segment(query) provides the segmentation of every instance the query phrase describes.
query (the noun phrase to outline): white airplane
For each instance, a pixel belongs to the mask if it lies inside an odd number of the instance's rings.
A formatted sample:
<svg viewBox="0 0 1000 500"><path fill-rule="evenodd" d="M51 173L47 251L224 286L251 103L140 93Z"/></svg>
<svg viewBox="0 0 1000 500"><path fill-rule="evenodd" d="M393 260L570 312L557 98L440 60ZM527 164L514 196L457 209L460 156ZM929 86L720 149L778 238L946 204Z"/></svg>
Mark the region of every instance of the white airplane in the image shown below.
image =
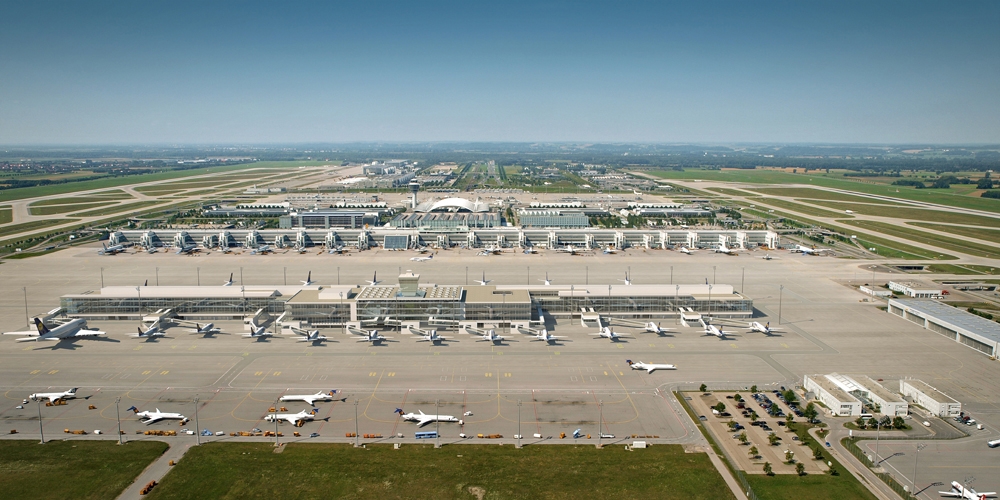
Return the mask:
<svg viewBox="0 0 1000 500"><path fill-rule="evenodd" d="M198 252L198 248L197 245L192 244L190 245L184 245L180 247L176 250L175 254L188 254Z"/></svg>
<svg viewBox="0 0 1000 500"><path fill-rule="evenodd" d="M555 249L558 250L556 251L572 254L570 255L575 255L584 250L582 249L577 248L572 245L567 245L567 246Z"/></svg>
<svg viewBox="0 0 1000 500"><path fill-rule="evenodd" d="M309 286L315 283L315 282L311 280L311 271L309 271L307 276L306 280L299 281L305 286Z"/></svg>
<svg viewBox="0 0 1000 500"><path fill-rule="evenodd" d="M381 281L377 280L377 272L373 272L373 279L367 282L369 286L375 286L381 283Z"/></svg>
<svg viewBox="0 0 1000 500"><path fill-rule="evenodd" d="M149 254L153 254L158 252L157 248L152 246L144 250Z"/></svg>
<svg viewBox="0 0 1000 500"><path fill-rule="evenodd" d="M749 325L748 331L757 332L769 335L774 332L782 330L777 328L772 328L769 326L769 322L765 325L763 325L758 322L750 322Z"/></svg>
<svg viewBox="0 0 1000 500"><path fill-rule="evenodd" d="M617 281L621 281L627 285L632 285L632 281L628 273L625 274L625 279L620 279Z"/></svg>
<svg viewBox="0 0 1000 500"><path fill-rule="evenodd" d="M284 420L295 426L296 426L301 422L314 420L315 416L318 412L318 408L313 408L311 412L304 410L297 413L272 413L265 416L264 421L271 422Z"/></svg>
<svg viewBox="0 0 1000 500"><path fill-rule="evenodd" d="M727 338L725 333L722 328L711 324L704 324L704 331L705 335L713 335L723 340Z"/></svg>
<svg viewBox="0 0 1000 500"><path fill-rule="evenodd" d="M60 340L73 338L103 336L105 332L86 329L86 320L82 319L74 319L55 327L51 330L44 325L40 319L36 317L34 321L37 331L5 332L4 335L23 335L28 336L28 338L17 339L18 342L33 341Z"/></svg>
<svg viewBox="0 0 1000 500"><path fill-rule="evenodd" d="M466 330L482 337L476 340L497 343L505 341L505 337L498 335L494 329L490 329L484 330L475 328L467 327Z"/></svg>
<svg viewBox="0 0 1000 500"><path fill-rule="evenodd" d="M497 255L503 253L503 249L498 246L489 245L477 254L481 256Z"/></svg>
<svg viewBox="0 0 1000 500"><path fill-rule="evenodd" d="M617 250L609 244L608 246L604 248L603 253L604 254L616 254Z"/></svg>
<svg viewBox="0 0 1000 500"><path fill-rule="evenodd" d="M328 341L328 337L320 335L320 331L318 330L307 331L296 328L292 328L292 331L297 334L302 336L302 338L298 339L297 342L306 342L319 343Z"/></svg>
<svg viewBox="0 0 1000 500"><path fill-rule="evenodd" d="M73 388L64 392L42 393L37 393L29 395L29 398L36 401L46 399L53 403L58 400L75 399L78 388Z"/></svg>
<svg viewBox="0 0 1000 500"><path fill-rule="evenodd" d="M713 251L716 253L721 253L729 255L737 255L738 249L732 248L727 247L725 243L720 243L718 247Z"/></svg>
<svg viewBox="0 0 1000 500"><path fill-rule="evenodd" d="M772 256L768 253L766 253L765 256L760 257L764 260L775 260L780 258Z"/></svg>
<svg viewBox="0 0 1000 500"><path fill-rule="evenodd" d="M542 282L547 286L552 285L552 281L548 276L547 271L544 279L540 279L538 280Z"/></svg>
<svg viewBox="0 0 1000 500"><path fill-rule="evenodd" d="M814 247L809 247L801 245L795 245L797 246L789 251L796 253L800 253L804 255L820 255L824 252L830 251L830 249L822 248L823 249L818 249Z"/></svg>
<svg viewBox="0 0 1000 500"><path fill-rule="evenodd" d="M673 329L667 328L662 328L659 323L648 322L645 326L645 332L660 334L664 334L673 331Z"/></svg>
<svg viewBox="0 0 1000 500"><path fill-rule="evenodd" d="M607 327L602 327L598 333L590 334L596 338L605 338L609 339L613 342L616 342L623 338L634 338L627 335L621 335L614 332L611 328Z"/></svg>
<svg viewBox="0 0 1000 500"><path fill-rule="evenodd" d="M149 327L144 331L141 327L137 327L137 334L132 335L133 338L144 338L149 339L157 337L162 337L166 335L165 333L161 331L159 327L158 321Z"/></svg>
<svg viewBox="0 0 1000 500"><path fill-rule="evenodd" d="M983 500L989 497L995 497L997 492L978 492L971 488L964 487L956 481L951 482L952 489L949 491L938 491L941 496L962 498L968 500Z"/></svg>
<svg viewBox="0 0 1000 500"><path fill-rule="evenodd" d="M524 248L523 253L526 254L536 254L538 253L537 249L535 249L533 245L528 247Z"/></svg>
<svg viewBox="0 0 1000 500"><path fill-rule="evenodd" d="M309 250L305 247L306 246L296 247L295 251L299 253L299 254L303 254L307 252Z"/></svg>
<svg viewBox="0 0 1000 500"><path fill-rule="evenodd" d="M694 250L688 249L687 247L681 246L678 251L685 254L690 255L691 255L696 251Z"/></svg>
<svg viewBox="0 0 1000 500"><path fill-rule="evenodd" d="M233 277L234 273L231 273L230 277L227 281L222 284L222 286L232 286L234 282L233 279Z"/></svg>
<svg viewBox="0 0 1000 500"><path fill-rule="evenodd" d="M457 417L449 415L428 415L419 410L419 413L408 413L404 414L402 408L397 408L395 412L402 416L404 421L412 421L417 422L417 428L422 427L432 422L461 422Z"/></svg>
<svg viewBox="0 0 1000 500"><path fill-rule="evenodd" d="M98 252L101 255L114 255L125 251L124 245L120 244L116 245L108 246L102 242L103 249Z"/></svg>
<svg viewBox="0 0 1000 500"><path fill-rule="evenodd" d="M256 325L252 320L250 324L251 328L251 333L245 334L242 336L245 338L250 338L261 339L271 337L273 336L273 333L267 331L266 327Z"/></svg>
<svg viewBox="0 0 1000 500"><path fill-rule="evenodd" d="M330 401L337 392L337 390L331 390L325 393L320 391L315 394L305 395L289 395L280 397L279 401L283 402L302 401L312 407L316 401Z"/></svg>
<svg viewBox="0 0 1000 500"><path fill-rule="evenodd" d="M195 323L195 328L189 331L192 333L210 335L217 333L221 333L221 329L215 328L213 323L208 323L203 326L198 323Z"/></svg>
<svg viewBox="0 0 1000 500"><path fill-rule="evenodd" d="M646 370L648 374L652 373L656 370L675 370L677 366L670 364L657 364L638 362L633 362L630 360L625 360L632 370Z"/></svg>
<svg viewBox="0 0 1000 500"><path fill-rule="evenodd" d="M420 336L416 340L419 342L425 342L438 343L442 341L449 341L448 337L438 335L437 330L424 330L411 327L408 329L415 335Z"/></svg>
<svg viewBox="0 0 1000 500"><path fill-rule="evenodd" d="M534 337L530 341L543 341L549 343L556 342L560 339L564 339L569 337L551 335L546 329L543 329L535 331L521 332Z"/></svg>
<svg viewBox="0 0 1000 500"><path fill-rule="evenodd" d="M166 419L171 419L180 420L183 422L188 420L185 416L179 413L161 412L157 407L155 411L144 411L140 412L135 406L132 406L125 411L132 411L141 419L146 419L142 422L147 425Z"/></svg>
<svg viewBox="0 0 1000 500"><path fill-rule="evenodd" d="M484 286L492 282L494 280L487 280L485 277L485 272L483 272L482 279L480 280L473 280L480 285Z"/></svg>
<svg viewBox="0 0 1000 500"><path fill-rule="evenodd" d="M424 256L418 256L410 258L411 261L418 262L422 262L430 260L433 258L433 253L432 255Z"/></svg>
<svg viewBox="0 0 1000 500"><path fill-rule="evenodd" d="M385 337L379 334L378 330L372 330L368 331L356 329L352 327L348 327L348 330L351 334L363 336L364 338L358 340L358 342L371 342L374 344L379 344L390 339L389 337Z"/></svg>

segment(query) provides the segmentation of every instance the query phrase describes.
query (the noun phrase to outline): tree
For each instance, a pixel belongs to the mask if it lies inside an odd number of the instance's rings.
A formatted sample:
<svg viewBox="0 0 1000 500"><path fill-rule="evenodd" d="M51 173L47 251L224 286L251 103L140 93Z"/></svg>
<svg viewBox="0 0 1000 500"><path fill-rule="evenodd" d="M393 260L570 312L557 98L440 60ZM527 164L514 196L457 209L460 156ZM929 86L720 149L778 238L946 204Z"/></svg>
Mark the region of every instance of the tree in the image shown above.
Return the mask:
<svg viewBox="0 0 1000 500"><path fill-rule="evenodd" d="M780 438L774 433L773 432L768 435L768 439L769 443L771 446L775 446L780 442Z"/></svg>
<svg viewBox="0 0 1000 500"><path fill-rule="evenodd" d="M774 404L769 407L767 411L770 416L774 417L778 416L780 409L776 404Z"/></svg>
<svg viewBox="0 0 1000 500"><path fill-rule="evenodd" d="M815 460L821 460L824 458L823 453L821 448L813 448L813 456Z"/></svg>
<svg viewBox="0 0 1000 500"><path fill-rule="evenodd" d="M797 401L797 397L795 393L792 389L788 389L782 393L783 397L784 397L786 402L790 404Z"/></svg>
<svg viewBox="0 0 1000 500"><path fill-rule="evenodd" d="M707 390L707 385L703 383L702 383L699 388L699 391L702 392L706 392Z"/></svg>
<svg viewBox="0 0 1000 500"><path fill-rule="evenodd" d="M804 464L800 463L797 463L795 468L796 472L799 476L801 476L805 475L805 469Z"/></svg>
<svg viewBox="0 0 1000 500"><path fill-rule="evenodd" d="M790 450L786 450L785 453L785 459L786 463L792 463L794 460L794 453Z"/></svg>
<svg viewBox="0 0 1000 500"><path fill-rule="evenodd" d="M989 172L986 172L985 176L977 182L977 189L991 189L993 183Z"/></svg>
<svg viewBox="0 0 1000 500"><path fill-rule="evenodd" d="M763 471L766 475L770 476L774 474L773 473L771 465L769 462L765 462L763 466Z"/></svg>
<svg viewBox="0 0 1000 500"><path fill-rule="evenodd" d="M739 436L738 438L740 442L740 443L744 445L748 443L748 438L746 434L746 432L742 432Z"/></svg>
<svg viewBox="0 0 1000 500"><path fill-rule="evenodd" d="M856 426L860 429L864 429L866 426L864 417L859 416L855 421Z"/></svg>
<svg viewBox="0 0 1000 500"><path fill-rule="evenodd" d="M893 418L892 423L892 427L896 429L901 429L905 427L905 421L902 416L897 416Z"/></svg>
<svg viewBox="0 0 1000 500"><path fill-rule="evenodd" d="M803 411L804 415L810 423L814 422L814 421L818 415L818 412L813 402L808 403Z"/></svg>
<svg viewBox="0 0 1000 500"><path fill-rule="evenodd" d="M727 426L728 425L730 431L731 431L735 430L737 423L736 421L731 420L727 422Z"/></svg>
<svg viewBox="0 0 1000 500"><path fill-rule="evenodd" d="M756 385L752 385L750 389L751 392L754 393L758 392L758 389Z"/></svg>
<svg viewBox="0 0 1000 500"><path fill-rule="evenodd" d="M874 428L878 426L878 422L873 416L866 421L867 426Z"/></svg>
<svg viewBox="0 0 1000 500"><path fill-rule="evenodd" d="M724 412L726 408L726 406L723 402L720 402L712 408L720 413Z"/></svg>
<svg viewBox="0 0 1000 500"><path fill-rule="evenodd" d="M756 458L758 455L759 451L756 446L751 446L748 451L748 454L750 458Z"/></svg>
<svg viewBox="0 0 1000 500"><path fill-rule="evenodd" d="M879 426L882 427L891 427L892 422L891 418L887 415L883 415L879 420Z"/></svg>
<svg viewBox="0 0 1000 500"><path fill-rule="evenodd" d="M759 418L756 412L755 411L751 411L750 414L749 419L750 417L751 422L756 422Z"/></svg>
<svg viewBox="0 0 1000 500"><path fill-rule="evenodd" d="M736 401L738 403L743 401L743 400L742 396L738 393L734 395L734 401Z"/></svg>

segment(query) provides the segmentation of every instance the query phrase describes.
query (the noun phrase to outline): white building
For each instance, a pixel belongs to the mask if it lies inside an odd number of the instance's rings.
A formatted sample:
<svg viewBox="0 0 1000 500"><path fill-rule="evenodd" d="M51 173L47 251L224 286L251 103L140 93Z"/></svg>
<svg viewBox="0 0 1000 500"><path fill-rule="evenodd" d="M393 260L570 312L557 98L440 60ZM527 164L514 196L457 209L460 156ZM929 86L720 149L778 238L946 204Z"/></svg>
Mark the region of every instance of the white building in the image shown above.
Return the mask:
<svg viewBox="0 0 1000 500"><path fill-rule="evenodd" d="M968 347L995 358L1000 354L1000 324L937 301L906 299L889 299L887 312L901 317Z"/></svg>
<svg viewBox="0 0 1000 500"><path fill-rule="evenodd" d="M844 390L825 375L805 375L803 386L806 392L810 392L814 394L816 399L828 407L835 416L860 416L862 412L862 402Z"/></svg>
<svg viewBox="0 0 1000 500"><path fill-rule="evenodd" d="M941 417L946 417L957 416L961 411L961 404L933 387L919 380L911 379L900 381L900 391L904 396L908 397L915 403L927 409L932 413Z"/></svg>
<svg viewBox="0 0 1000 500"><path fill-rule="evenodd" d="M892 416L904 416L908 414L908 403L895 392L888 389L876 381L866 376L853 376L849 379L856 384L862 392L862 396L870 402L878 406L881 414Z"/></svg>
<svg viewBox="0 0 1000 500"><path fill-rule="evenodd" d="M888 288L893 291L899 292L911 298L939 298L943 297L943 291L940 287L936 288L930 285L912 282L899 282L889 281Z"/></svg>

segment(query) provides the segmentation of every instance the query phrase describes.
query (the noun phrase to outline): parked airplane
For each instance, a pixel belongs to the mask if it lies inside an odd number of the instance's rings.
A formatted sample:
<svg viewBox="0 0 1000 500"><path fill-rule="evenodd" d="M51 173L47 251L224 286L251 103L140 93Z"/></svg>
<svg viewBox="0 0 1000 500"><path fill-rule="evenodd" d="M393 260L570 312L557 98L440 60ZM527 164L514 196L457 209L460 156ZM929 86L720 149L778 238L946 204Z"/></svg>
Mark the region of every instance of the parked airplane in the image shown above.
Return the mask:
<svg viewBox="0 0 1000 500"><path fill-rule="evenodd" d="M705 335L712 335L716 336L721 339L725 340L727 338L725 333L722 328L711 324L704 324L704 331Z"/></svg>
<svg viewBox="0 0 1000 500"><path fill-rule="evenodd" d="M149 254L153 254L158 252L157 248L152 246L144 250Z"/></svg>
<svg viewBox="0 0 1000 500"><path fill-rule="evenodd" d="M615 248L610 245L609 245L604 248L603 253L604 254L615 254L618 252Z"/></svg>
<svg viewBox="0 0 1000 500"><path fill-rule="evenodd" d="M813 247L809 247L801 245L795 245L797 246L789 251L796 253L800 253L804 255L820 255L824 252L832 251L829 249L824 248L820 249Z"/></svg>
<svg viewBox="0 0 1000 500"><path fill-rule="evenodd" d="M311 271L309 271L306 280L300 281L304 286L309 286L315 283L315 282L311 280Z"/></svg>
<svg viewBox="0 0 1000 500"><path fill-rule="evenodd" d="M358 342L371 342L374 344L379 344L390 339L389 337L385 337L379 334L378 330L372 330L368 331L356 329L352 327L348 327L348 330L351 334L363 336L364 338L358 340Z"/></svg>
<svg viewBox="0 0 1000 500"><path fill-rule="evenodd" d="M261 339L271 337L273 336L273 333L267 331L266 327L257 325L252 320L250 324L251 328L251 333L245 334L242 336L245 338L250 338Z"/></svg>
<svg viewBox="0 0 1000 500"><path fill-rule="evenodd" d="M367 282L369 286L375 286L381 283L381 281L377 280L377 271L373 273L373 279Z"/></svg>
<svg viewBox="0 0 1000 500"><path fill-rule="evenodd" d="M648 374L652 373L656 370L675 370L677 366L670 364L655 364L639 362L633 362L630 360L625 360L632 370L646 370Z"/></svg>
<svg viewBox="0 0 1000 500"><path fill-rule="evenodd" d="M120 244L116 245L108 246L102 242L103 249L98 252L101 255L114 255L125 251L124 245Z"/></svg>
<svg viewBox="0 0 1000 500"><path fill-rule="evenodd" d="M103 336L105 332L86 329L86 320L82 319L74 319L55 327L51 330L43 324L41 320L36 317L34 321L37 331L5 332L4 335L24 335L29 337L16 340L19 342L32 341L59 340L73 338Z"/></svg>
<svg viewBox="0 0 1000 500"><path fill-rule="evenodd" d="M545 278L543 279L539 279L540 282L541 280L544 284L545 285L552 285L552 280L549 279L547 272L546 271Z"/></svg>
<svg viewBox="0 0 1000 500"><path fill-rule="evenodd" d="M590 334L596 338L605 338L610 339L612 342L616 342L623 338L634 338L627 335L621 335L614 332L611 328L607 327L602 327L598 333Z"/></svg>
<svg viewBox="0 0 1000 500"><path fill-rule="evenodd" d="M36 401L46 399L53 403L58 400L75 399L78 388L73 388L63 392L41 393L30 394L28 398Z"/></svg>
<svg viewBox="0 0 1000 500"><path fill-rule="evenodd" d="M480 280L473 280L480 285L484 286L488 284L494 280L487 280L485 277L485 272L483 272L482 279Z"/></svg>
<svg viewBox="0 0 1000 500"><path fill-rule="evenodd" d="M574 247L573 245L567 245L567 246L556 249L557 251L570 254L575 255L583 251L584 249Z"/></svg>
<svg viewBox="0 0 1000 500"><path fill-rule="evenodd" d="M161 331L159 327L159 323L157 322L152 325L144 331L141 327L137 327L138 334L131 335L135 338L144 338L149 339L157 337L162 337L166 335L165 333Z"/></svg>
<svg viewBox="0 0 1000 500"><path fill-rule="evenodd" d="M288 395L280 397L279 401L283 402L302 401L312 407L316 401L330 401L337 392L337 390L331 390L325 393L320 391L315 394L305 395Z"/></svg>
<svg viewBox="0 0 1000 500"><path fill-rule="evenodd" d="M144 411L140 412L135 406L132 406L125 411L132 411L141 419L146 419L142 422L147 425L166 419L171 419L180 420L185 423L188 420L185 416L179 413L162 412L157 408L153 411Z"/></svg>
<svg viewBox="0 0 1000 500"><path fill-rule="evenodd" d="M538 253L537 248L536 250L534 246L529 246L525 248L524 247L523 253L526 254L536 254Z"/></svg>
<svg viewBox="0 0 1000 500"><path fill-rule="evenodd" d="M467 327L466 330L482 337L476 341L486 341L496 343L502 342L507 339L505 337L498 335L494 329L488 329L486 330L469 327Z"/></svg>
<svg viewBox="0 0 1000 500"><path fill-rule="evenodd" d="M299 342L304 342L319 343L328 341L328 337L320 335L320 331L318 330L307 331L296 328L290 328L293 332L303 337L297 340Z"/></svg>
<svg viewBox="0 0 1000 500"><path fill-rule="evenodd" d="M304 410L297 413L272 413L265 416L264 421L271 422L284 420L295 426L298 426L300 422L315 420L315 415L320 411L316 408L313 408L311 412Z"/></svg>
<svg viewBox="0 0 1000 500"><path fill-rule="evenodd" d="M556 342L560 339L564 339L568 337L562 336L558 336L552 335L545 329L537 330L533 330L529 329L527 333L525 332L520 332L522 333L533 336L532 341L543 341L549 343Z"/></svg>
<svg viewBox="0 0 1000 500"><path fill-rule="evenodd" d="M195 328L189 331L192 333L208 335L216 334L217 333L221 333L221 329L215 328L213 323L208 323L203 326L198 323L195 323Z"/></svg>
<svg viewBox="0 0 1000 500"><path fill-rule="evenodd" d="M420 336L416 340L420 342L425 342L438 343L442 341L449 341L448 337L438 335L437 330L426 330L410 327L409 330L415 335Z"/></svg>
<svg viewBox="0 0 1000 500"><path fill-rule="evenodd" d="M764 260L775 260L779 259L778 257L774 257L772 256L768 253L766 253L765 256L761 257Z"/></svg>
<svg viewBox="0 0 1000 500"><path fill-rule="evenodd" d="M659 323L648 322L645 326L645 332L660 334L664 334L673 331L673 329L667 328L662 328Z"/></svg>
<svg viewBox="0 0 1000 500"><path fill-rule="evenodd" d="M423 427L432 422L461 422L457 417L449 415L428 415L419 410L419 413L408 413L404 414L402 408L397 408L394 413L398 413L402 417L404 421L410 421L417 422L417 427Z"/></svg>
<svg viewBox="0 0 1000 500"><path fill-rule="evenodd" d="M696 250L687 249L689 248L683 246L679 248L679 250L680 252L688 255L692 255L695 251Z"/></svg>
<svg viewBox="0 0 1000 500"><path fill-rule="evenodd" d="M941 496L962 498L968 500L983 500L989 497L995 497L997 492L978 492L971 488L964 487L956 481L951 482L952 489L948 492L942 491L938 491Z"/></svg>
<svg viewBox="0 0 1000 500"><path fill-rule="evenodd" d="M190 245L185 245L181 246L176 250L175 254L188 254L198 252L198 249L197 245L192 244Z"/></svg>
<svg viewBox="0 0 1000 500"><path fill-rule="evenodd" d="M763 325L758 322L750 322L749 325L748 331L757 332L762 333L766 335L770 335L775 332L782 330L777 328L772 328L769 326L769 322L765 325Z"/></svg>
<svg viewBox="0 0 1000 500"><path fill-rule="evenodd" d="M419 256L410 258L411 261L420 262L422 262L430 260L433 258L433 254L426 256Z"/></svg>
<svg viewBox="0 0 1000 500"><path fill-rule="evenodd" d="M625 278L626 279L620 279L617 281L621 281L627 285L632 285L632 281L628 273L626 271Z"/></svg>
<svg viewBox="0 0 1000 500"><path fill-rule="evenodd" d="M737 255L738 250L740 249L727 247L725 243L720 243L718 247L713 251L716 253L721 253L729 255Z"/></svg>
<svg viewBox="0 0 1000 500"><path fill-rule="evenodd" d="M227 281L222 284L222 286L232 286L234 282L233 279L233 277L234 273L231 273L230 277Z"/></svg>

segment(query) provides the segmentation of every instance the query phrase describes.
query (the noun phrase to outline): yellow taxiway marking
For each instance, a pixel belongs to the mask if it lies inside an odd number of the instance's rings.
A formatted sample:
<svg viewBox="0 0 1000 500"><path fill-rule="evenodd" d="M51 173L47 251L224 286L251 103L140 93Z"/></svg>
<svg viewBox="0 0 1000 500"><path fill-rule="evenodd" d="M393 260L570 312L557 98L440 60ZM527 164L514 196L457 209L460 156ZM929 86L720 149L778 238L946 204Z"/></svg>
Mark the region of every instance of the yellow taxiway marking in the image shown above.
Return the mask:
<svg viewBox="0 0 1000 500"><path fill-rule="evenodd" d="M623 372L619 371L619 375L622 376L623 376Z"/></svg>
<svg viewBox="0 0 1000 500"><path fill-rule="evenodd" d="M244 352L243 351L242 356L249 356L249 352Z"/></svg>
<svg viewBox="0 0 1000 500"><path fill-rule="evenodd" d="M559 351L555 351L554 353L553 351L553 355L560 355L560 352Z"/></svg>
<svg viewBox="0 0 1000 500"><path fill-rule="evenodd" d="M143 347L141 346L137 346L132 349L134 350L139 350Z"/></svg>
<svg viewBox="0 0 1000 500"><path fill-rule="evenodd" d="M779 344L781 345L785 348L787 349L788 347L788 345L784 343Z"/></svg>
<svg viewBox="0 0 1000 500"><path fill-rule="evenodd" d="M504 375L504 377L508 377L508 378L512 376L512 373L508 372L505 372Z"/></svg>
<svg viewBox="0 0 1000 500"><path fill-rule="evenodd" d="M502 351L498 351L497 350L496 355L500 356L498 355L503 355L503 352Z"/></svg>
<svg viewBox="0 0 1000 500"><path fill-rule="evenodd" d="M256 376L260 376L263 375L264 372L262 371L256 371L254 375Z"/></svg>
<svg viewBox="0 0 1000 500"><path fill-rule="evenodd" d="M434 354L432 355L440 355L440 352L436 351L432 353Z"/></svg>
<svg viewBox="0 0 1000 500"><path fill-rule="evenodd" d="M607 376L608 376L608 372L606 371L604 371L604 375Z"/></svg>
<svg viewBox="0 0 1000 500"><path fill-rule="evenodd" d="M655 347L655 344L649 344L650 347Z"/></svg>
<svg viewBox="0 0 1000 500"><path fill-rule="evenodd" d="M49 374L55 374L60 371L57 368L56 370L52 370L47 373Z"/></svg>
<svg viewBox="0 0 1000 500"><path fill-rule="evenodd" d="M732 348L736 349L739 347L735 344L731 344L733 343L730 344Z"/></svg>
<svg viewBox="0 0 1000 500"><path fill-rule="evenodd" d="M674 345L672 344L668 344L668 347L671 349L675 348L674 347Z"/></svg>
<svg viewBox="0 0 1000 500"><path fill-rule="evenodd" d="M375 371L369 373L370 378L371 377L373 377L377 375L377 372L373 372Z"/></svg>
<svg viewBox="0 0 1000 500"><path fill-rule="evenodd" d="M393 377L395 376L395 372L390 372L385 376L389 377Z"/></svg>
<svg viewBox="0 0 1000 500"><path fill-rule="evenodd" d="M149 375L151 372L151 370L147 370L142 372L142 375Z"/></svg>
<svg viewBox="0 0 1000 500"><path fill-rule="evenodd" d="M40 373L41 370L34 370L29 373L32 375L34 375Z"/></svg>
<svg viewBox="0 0 1000 500"><path fill-rule="evenodd" d="M160 375L167 375L169 372L169 370L165 370L160 372Z"/></svg>
<svg viewBox="0 0 1000 500"><path fill-rule="evenodd" d="M488 373L485 373L485 377L492 377L493 375L494 374L490 372L486 372Z"/></svg>
<svg viewBox="0 0 1000 500"><path fill-rule="evenodd" d="M273 374L273 376L280 376L281 372L279 371L275 371Z"/></svg>
<svg viewBox="0 0 1000 500"><path fill-rule="evenodd" d="M622 349L625 347L621 344L619 344L618 343L617 348Z"/></svg>

